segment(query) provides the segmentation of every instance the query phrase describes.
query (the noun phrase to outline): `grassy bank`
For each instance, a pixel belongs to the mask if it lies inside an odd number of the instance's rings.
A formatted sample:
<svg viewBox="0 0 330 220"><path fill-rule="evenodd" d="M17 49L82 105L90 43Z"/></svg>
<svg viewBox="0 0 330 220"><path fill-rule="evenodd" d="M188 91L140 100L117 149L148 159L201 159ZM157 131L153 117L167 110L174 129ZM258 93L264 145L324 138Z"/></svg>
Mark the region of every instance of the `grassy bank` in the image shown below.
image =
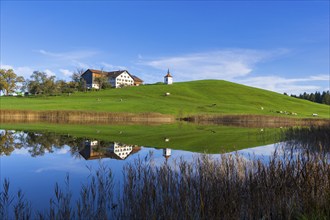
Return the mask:
<svg viewBox="0 0 330 220"><path fill-rule="evenodd" d="M147 85L136 87L130 87L118 89L113 89L84 93L80 92L68 96L22 97L0 97L0 109L13 110L31 110L36 111L59 110L78 111L136 113L154 112L158 113L175 115L177 117L193 115L212 114L248 114L280 116L293 118L312 117L312 113L317 113L319 118L329 118L330 112L330 106L315 103L290 97L273 92L255 88L220 80L202 80L188 82L176 83L172 85ZM165 96L167 92L171 95Z"/></svg>
<svg viewBox="0 0 330 220"><path fill-rule="evenodd" d="M55 184L54 195L47 210L32 210L30 201L20 191L15 195L10 190L10 180L5 180L0 195L0 218L5 220L14 218L19 219L328 219L330 215L330 174L329 155L320 152L300 151L291 155L289 150L283 157L275 153L267 164L260 160L248 161L238 156L224 155L217 159L204 156L195 159L191 162L179 161L157 165L152 158L138 159L123 169L124 179L120 184L122 190L118 190L111 169L103 165L97 170L92 172L88 181L81 188L78 200L72 201L69 177L65 180L65 188L61 189L59 184Z"/></svg>
<svg viewBox="0 0 330 220"><path fill-rule="evenodd" d="M207 126L195 124L186 123L166 124L154 126L142 125L83 125L57 124L48 124L44 123L32 124L23 123L19 124L8 123L10 124L1 123L0 129L24 131L45 132L52 132L57 134L68 135L81 138L85 138L91 140L100 140L142 146L147 146L159 148L169 148L194 152L218 153L231 151L274 143L279 140L279 133L281 129L269 128L259 129L261 128L246 128L212 125ZM165 141L166 137L169 141Z"/></svg>

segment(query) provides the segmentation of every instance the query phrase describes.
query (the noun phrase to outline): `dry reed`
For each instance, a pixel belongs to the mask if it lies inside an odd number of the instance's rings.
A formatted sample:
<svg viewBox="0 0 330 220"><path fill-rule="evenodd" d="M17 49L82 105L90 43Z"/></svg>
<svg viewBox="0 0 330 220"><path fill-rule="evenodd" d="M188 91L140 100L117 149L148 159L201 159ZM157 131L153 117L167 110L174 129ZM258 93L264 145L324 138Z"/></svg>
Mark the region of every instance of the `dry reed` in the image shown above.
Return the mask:
<svg viewBox="0 0 330 220"><path fill-rule="evenodd" d="M257 115L195 115L188 117L180 119L182 120L202 124L228 125L244 127L257 127L255 128L264 127L278 127L283 126L281 127L298 126L310 126L315 125L313 126L330 125L330 119L301 118L293 118L277 116Z"/></svg>
<svg viewBox="0 0 330 220"><path fill-rule="evenodd" d="M174 117L170 115L166 115L158 113L121 113L99 112L77 111L42 111L4 110L0 110L0 123L19 123L38 122L61 123L89 124L91 123L95 124L118 123L170 123L175 121Z"/></svg>

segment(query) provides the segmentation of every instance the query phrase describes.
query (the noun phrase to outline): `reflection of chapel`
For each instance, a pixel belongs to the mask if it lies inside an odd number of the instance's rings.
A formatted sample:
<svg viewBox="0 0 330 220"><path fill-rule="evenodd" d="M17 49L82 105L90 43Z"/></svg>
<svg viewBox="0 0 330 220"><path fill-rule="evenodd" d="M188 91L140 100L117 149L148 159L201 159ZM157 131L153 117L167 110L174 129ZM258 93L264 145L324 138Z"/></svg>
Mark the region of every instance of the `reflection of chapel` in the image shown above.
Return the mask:
<svg viewBox="0 0 330 220"><path fill-rule="evenodd" d="M164 156L167 161L171 155L171 149L169 148L164 148L163 151L163 156Z"/></svg>
<svg viewBox="0 0 330 220"><path fill-rule="evenodd" d="M173 78L171 74L170 73L169 68L168 71L166 75L164 77L164 84L171 85L169 84L173 84Z"/></svg>

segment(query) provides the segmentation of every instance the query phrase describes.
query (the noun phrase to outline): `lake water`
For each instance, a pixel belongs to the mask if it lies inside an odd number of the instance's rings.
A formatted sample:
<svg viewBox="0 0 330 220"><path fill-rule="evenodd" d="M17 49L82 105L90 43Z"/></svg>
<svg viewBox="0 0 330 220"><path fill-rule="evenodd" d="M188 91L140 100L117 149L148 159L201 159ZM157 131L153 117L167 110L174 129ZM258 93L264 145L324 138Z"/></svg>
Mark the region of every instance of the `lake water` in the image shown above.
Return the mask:
<svg viewBox="0 0 330 220"><path fill-rule="evenodd" d="M260 159L266 163L276 150L280 155L284 153L282 148L284 144L280 142L280 134L283 128L246 128L219 126L207 126L183 124L151 126L143 125L117 126L79 125L53 125L49 124L23 125L3 125L0 129L0 175L1 184L7 178L10 182L10 193L15 194L20 188L25 194L25 198L32 202L32 208L36 210L46 210L49 206L49 200L54 197L54 187L57 182L63 189L66 176L69 175L70 183L70 190L73 195L73 203L78 197L82 185L89 183L93 172L99 169L100 165L111 168L113 173L116 186L120 192L123 179L123 168L138 159L152 157L155 164L173 164L177 160L191 161L202 154L208 154L213 158L217 159L223 154L240 154L246 161ZM328 133L322 139L329 139Z"/></svg>

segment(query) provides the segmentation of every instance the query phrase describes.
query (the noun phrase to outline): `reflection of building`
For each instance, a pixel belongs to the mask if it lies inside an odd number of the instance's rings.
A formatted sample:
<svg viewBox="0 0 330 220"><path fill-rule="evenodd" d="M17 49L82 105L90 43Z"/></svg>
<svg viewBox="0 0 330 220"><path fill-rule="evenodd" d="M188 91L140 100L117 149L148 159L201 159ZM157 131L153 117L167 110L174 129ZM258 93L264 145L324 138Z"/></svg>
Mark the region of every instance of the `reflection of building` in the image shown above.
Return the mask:
<svg viewBox="0 0 330 220"><path fill-rule="evenodd" d="M136 145L128 145L116 142L107 142L103 143L95 140L93 141L87 140L82 144L84 144L84 148L79 152L86 160L89 160L105 158L111 158L120 160L124 160L125 159L132 154L136 153L137 152L142 148Z"/></svg>
<svg viewBox="0 0 330 220"><path fill-rule="evenodd" d="M115 142L111 145L111 148L112 152L118 156L122 159L124 159L129 156L129 155L133 150L133 145L127 145Z"/></svg>
<svg viewBox="0 0 330 220"><path fill-rule="evenodd" d="M163 155L166 159L167 160L171 155L171 149L169 148L164 148L163 151Z"/></svg>

